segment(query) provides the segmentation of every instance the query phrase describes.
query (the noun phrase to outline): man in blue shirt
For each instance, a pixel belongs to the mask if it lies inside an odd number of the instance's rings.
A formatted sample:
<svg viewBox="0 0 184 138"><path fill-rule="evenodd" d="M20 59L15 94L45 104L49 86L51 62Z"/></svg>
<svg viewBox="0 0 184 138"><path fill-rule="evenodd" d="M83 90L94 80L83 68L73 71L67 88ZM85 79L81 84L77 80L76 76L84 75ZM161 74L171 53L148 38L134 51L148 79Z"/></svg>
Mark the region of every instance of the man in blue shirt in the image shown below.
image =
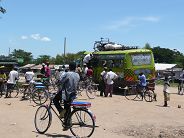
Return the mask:
<svg viewBox="0 0 184 138"><path fill-rule="evenodd" d="M146 87L147 84L146 80L146 76L141 72L138 77L138 78L140 82L141 83L139 83L141 87Z"/></svg>
<svg viewBox="0 0 184 138"><path fill-rule="evenodd" d="M144 93L141 91L147 86L146 77L142 72L140 74L139 72L138 80L139 78L138 90L140 93L143 101Z"/></svg>

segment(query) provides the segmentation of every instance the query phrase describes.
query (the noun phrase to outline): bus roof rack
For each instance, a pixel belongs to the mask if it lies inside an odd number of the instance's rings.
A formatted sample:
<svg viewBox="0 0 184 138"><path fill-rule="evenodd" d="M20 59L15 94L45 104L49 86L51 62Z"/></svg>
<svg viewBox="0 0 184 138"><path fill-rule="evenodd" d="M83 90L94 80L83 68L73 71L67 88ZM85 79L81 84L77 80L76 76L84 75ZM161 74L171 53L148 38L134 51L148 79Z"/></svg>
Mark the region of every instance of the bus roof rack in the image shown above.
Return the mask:
<svg viewBox="0 0 184 138"><path fill-rule="evenodd" d="M94 46L94 51L105 51L120 50L125 50L134 49L138 49L138 46L126 46L121 44L117 44L114 42L109 41L109 39L104 40L104 38L100 38L102 39L99 41L95 41Z"/></svg>

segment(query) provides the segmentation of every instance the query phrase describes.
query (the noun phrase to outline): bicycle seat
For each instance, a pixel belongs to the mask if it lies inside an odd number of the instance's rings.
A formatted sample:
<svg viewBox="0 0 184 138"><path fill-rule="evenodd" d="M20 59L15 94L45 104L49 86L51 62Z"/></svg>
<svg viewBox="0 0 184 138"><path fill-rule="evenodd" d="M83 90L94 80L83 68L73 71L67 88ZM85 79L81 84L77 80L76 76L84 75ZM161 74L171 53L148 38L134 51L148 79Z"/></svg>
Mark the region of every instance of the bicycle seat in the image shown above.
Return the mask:
<svg viewBox="0 0 184 138"><path fill-rule="evenodd" d="M73 101L71 104L71 106L79 108L87 108L91 107L91 103L90 102L78 101Z"/></svg>
<svg viewBox="0 0 184 138"><path fill-rule="evenodd" d="M42 89L40 88L45 88L45 86L41 85L36 86L34 87L40 89L38 88Z"/></svg>
<svg viewBox="0 0 184 138"><path fill-rule="evenodd" d="M41 82L35 82L34 85L38 86L43 85L45 85Z"/></svg>

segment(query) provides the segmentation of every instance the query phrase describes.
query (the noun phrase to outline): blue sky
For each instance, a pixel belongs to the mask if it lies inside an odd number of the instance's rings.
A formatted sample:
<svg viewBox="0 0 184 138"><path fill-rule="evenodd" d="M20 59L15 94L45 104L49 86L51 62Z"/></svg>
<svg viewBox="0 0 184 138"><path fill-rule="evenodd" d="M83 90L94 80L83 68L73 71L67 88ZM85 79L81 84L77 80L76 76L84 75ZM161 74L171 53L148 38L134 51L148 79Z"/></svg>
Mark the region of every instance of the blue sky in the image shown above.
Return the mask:
<svg viewBox="0 0 184 138"><path fill-rule="evenodd" d="M126 45L143 47L147 42L153 47L159 46L165 48L176 49L184 54L184 7L183 9L184 0L12 0L2 0L0 5L7 9L7 14L0 14L0 55L8 55L9 48L11 52L15 49L22 49L33 54L34 58L36 58L40 55L49 55L54 57L58 54L62 54L63 52L64 39L66 36L66 53L74 53L85 50L88 51L92 51L93 47L94 41L100 40L101 37L108 38L112 41Z"/></svg>

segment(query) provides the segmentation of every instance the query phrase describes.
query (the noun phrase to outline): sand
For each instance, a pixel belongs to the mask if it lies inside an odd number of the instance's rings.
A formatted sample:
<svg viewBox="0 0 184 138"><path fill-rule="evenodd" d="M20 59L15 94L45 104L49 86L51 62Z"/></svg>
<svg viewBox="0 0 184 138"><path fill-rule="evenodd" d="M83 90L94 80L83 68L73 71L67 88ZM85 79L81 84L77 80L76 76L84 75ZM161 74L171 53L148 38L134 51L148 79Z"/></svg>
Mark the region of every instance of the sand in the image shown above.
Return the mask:
<svg viewBox="0 0 184 138"><path fill-rule="evenodd" d="M163 107L163 94L162 92L163 86L158 85L155 90L157 94L157 101L149 103L145 101L130 101L125 98L121 93L115 94L111 97L100 97L98 92L96 99L88 99L84 91L82 96L78 96L79 100L88 101L92 102L92 106L90 109L96 116L96 127L94 132L92 138L153 138L184 138L184 124L182 120L184 120L184 96L177 94L177 88L170 88L171 96L171 100L169 103L169 107ZM57 117L53 113L53 118L51 126L45 134L41 134L37 133L34 124L34 117L37 107L33 102L20 100L21 95L17 98L9 98L5 99L4 97L0 98L0 127L1 125L0 133L0 137L5 138L36 138L34 137L42 138L53 137L68 138L72 137L71 131L62 131L62 126ZM181 105L181 108L178 108L178 105Z"/></svg>

